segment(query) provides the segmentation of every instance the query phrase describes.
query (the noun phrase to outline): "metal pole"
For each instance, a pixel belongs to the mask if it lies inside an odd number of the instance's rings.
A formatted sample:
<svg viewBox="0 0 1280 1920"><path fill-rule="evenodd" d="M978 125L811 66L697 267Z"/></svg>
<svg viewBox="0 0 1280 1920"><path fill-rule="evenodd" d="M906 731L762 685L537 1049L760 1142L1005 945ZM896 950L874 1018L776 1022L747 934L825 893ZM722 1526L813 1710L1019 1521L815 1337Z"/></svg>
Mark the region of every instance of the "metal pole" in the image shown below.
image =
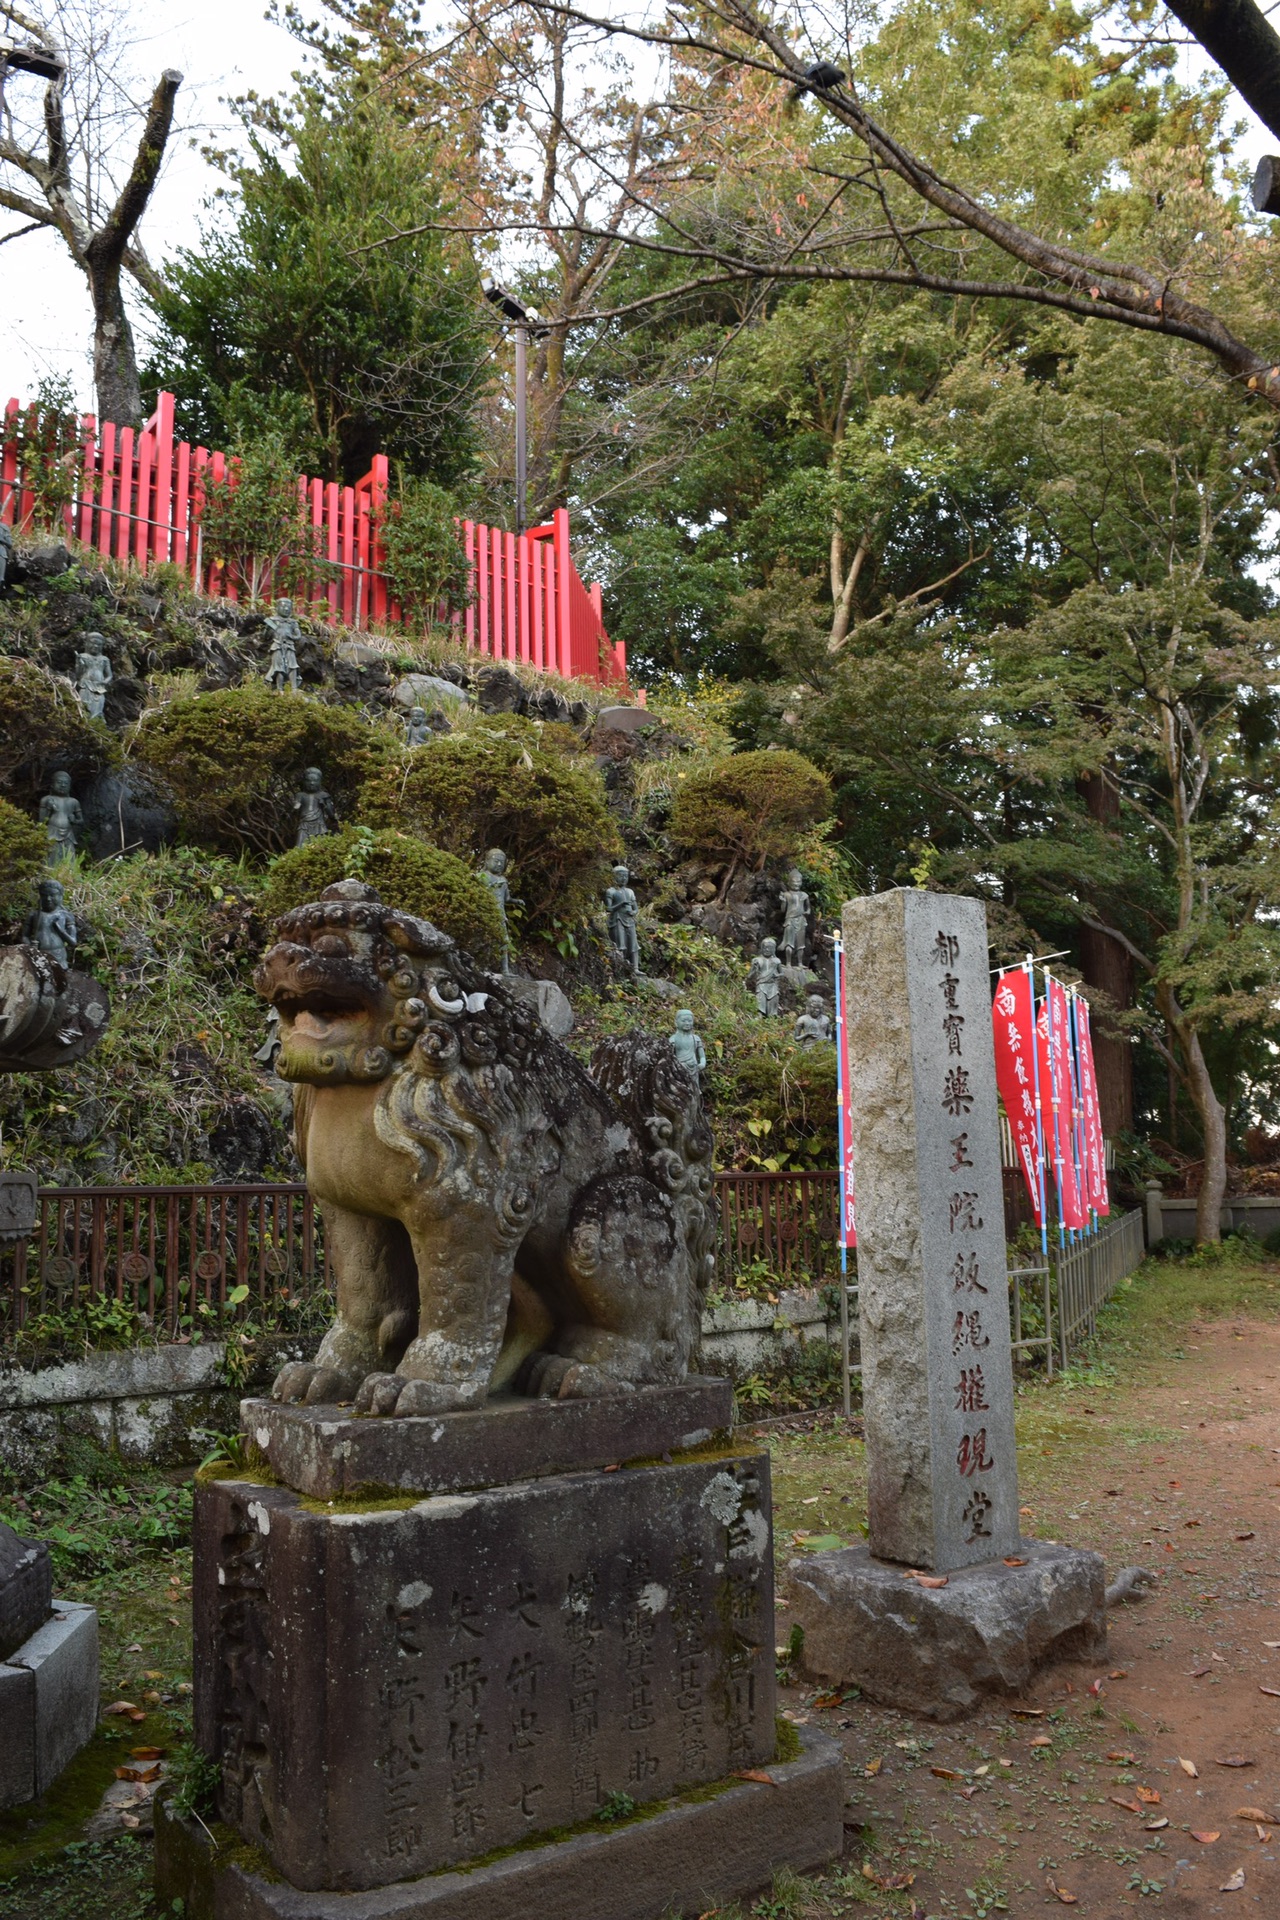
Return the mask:
<svg viewBox="0 0 1280 1920"><path fill-rule="evenodd" d="M515 330L516 439L515 447L516 495L515 529L518 536L525 531L527 512L527 329L524 324L517 324Z"/></svg>

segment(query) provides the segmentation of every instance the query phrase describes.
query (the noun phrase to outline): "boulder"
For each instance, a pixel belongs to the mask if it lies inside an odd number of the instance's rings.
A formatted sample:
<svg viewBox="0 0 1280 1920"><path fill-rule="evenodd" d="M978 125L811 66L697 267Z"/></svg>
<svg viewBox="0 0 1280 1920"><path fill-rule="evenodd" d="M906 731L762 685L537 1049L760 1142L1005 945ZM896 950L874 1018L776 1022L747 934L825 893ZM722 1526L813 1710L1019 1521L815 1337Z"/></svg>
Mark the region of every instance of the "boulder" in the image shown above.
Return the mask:
<svg viewBox="0 0 1280 1920"><path fill-rule="evenodd" d="M418 704L428 710L443 703L466 706L467 691L452 681L433 674L413 673L400 678L394 689L393 696L396 705L407 711Z"/></svg>
<svg viewBox="0 0 1280 1920"><path fill-rule="evenodd" d="M94 776L81 796L91 855L97 860L140 850L153 854L172 841L176 831L176 814L160 787L137 765L127 765L119 770L106 770Z"/></svg>

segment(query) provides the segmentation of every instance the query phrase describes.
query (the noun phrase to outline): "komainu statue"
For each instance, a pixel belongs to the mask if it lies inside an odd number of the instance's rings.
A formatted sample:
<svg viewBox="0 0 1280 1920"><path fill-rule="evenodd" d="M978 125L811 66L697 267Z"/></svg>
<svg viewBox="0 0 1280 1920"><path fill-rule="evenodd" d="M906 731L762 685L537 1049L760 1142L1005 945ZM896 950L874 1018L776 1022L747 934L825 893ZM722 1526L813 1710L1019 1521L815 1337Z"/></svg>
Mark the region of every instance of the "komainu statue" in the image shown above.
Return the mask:
<svg viewBox="0 0 1280 1920"><path fill-rule="evenodd" d="M337 1292L337 1314L312 1363L287 1364L275 1382L276 1397L313 1403L351 1400L370 1413L428 1414L477 1407L497 1388L572 1399L683 1379L697 1338L701 1301L714 1267L711 1140L696 1084L663 1041L639 1034L602 1043L588 1073L536 1018L431 924L384 906L370 887L348 879L283 918L255 983L281 1016L277 1074L295 1084L295 1144L322 1216Z"/></svg>

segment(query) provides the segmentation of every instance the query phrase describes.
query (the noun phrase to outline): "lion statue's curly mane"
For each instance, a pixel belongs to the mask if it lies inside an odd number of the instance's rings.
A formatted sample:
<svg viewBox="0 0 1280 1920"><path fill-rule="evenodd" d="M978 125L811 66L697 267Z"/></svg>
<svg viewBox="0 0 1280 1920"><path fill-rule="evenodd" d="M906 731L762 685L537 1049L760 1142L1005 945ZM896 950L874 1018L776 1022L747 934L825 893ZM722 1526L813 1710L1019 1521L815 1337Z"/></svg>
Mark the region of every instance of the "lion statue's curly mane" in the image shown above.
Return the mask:
<svg viewBox="0 0 1280 1920"><path fill-rule="evenodd" d="M313 1402L352 1400L372 1413L433 1413L475 1407L499 1387L573 1398L684 1378L696 1342L700 1307L714 1265L711 1140L696 1082L661 1041L640 1033L602 1043L588 1071L542 1027L533 1013L429 923L385 907L370 887L349 879L282 918L255 982L280 1015L279 1075L295 1084L295 1145L323 1218L338 1311L313 1363L286 1365L275 1384L276 1397Z"/></svg>

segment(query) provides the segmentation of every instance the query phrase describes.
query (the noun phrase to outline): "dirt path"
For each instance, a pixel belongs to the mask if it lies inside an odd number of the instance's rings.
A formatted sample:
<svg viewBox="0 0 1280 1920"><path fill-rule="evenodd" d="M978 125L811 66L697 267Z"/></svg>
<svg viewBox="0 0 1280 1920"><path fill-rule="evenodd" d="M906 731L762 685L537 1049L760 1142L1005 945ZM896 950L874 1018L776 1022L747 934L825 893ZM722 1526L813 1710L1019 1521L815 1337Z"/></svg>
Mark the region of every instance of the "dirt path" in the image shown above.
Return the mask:
<svg viewBox="0 0 1280 1920"><path fill-rule="evenodd" d="M1047 1669L1022 1700L948 1729L857 1703L817 1710L812 1690L784 1689L785 1711L836 1733L849 1757L848 1851L840 1873L826 1878L814 1913L1028 1915L1063 1905L1096 1917L1135 1911L1187 1916L1280 1913L1280 1324L1239 1321L1189 1326L1161 1359L1159 1381L1044 1390L1020 1422L1020 1458L1026 1530L1101 1550L1109 1573L1137 1562L1160 1576L1150 1599L1110 1614L1110 1651L1104 1665ZM861 1508L862 1449L845 1438L775 1440L779 1529L848 1531ZM911 1889L893 1893L876 1885L913 1872Z"/></svg>

